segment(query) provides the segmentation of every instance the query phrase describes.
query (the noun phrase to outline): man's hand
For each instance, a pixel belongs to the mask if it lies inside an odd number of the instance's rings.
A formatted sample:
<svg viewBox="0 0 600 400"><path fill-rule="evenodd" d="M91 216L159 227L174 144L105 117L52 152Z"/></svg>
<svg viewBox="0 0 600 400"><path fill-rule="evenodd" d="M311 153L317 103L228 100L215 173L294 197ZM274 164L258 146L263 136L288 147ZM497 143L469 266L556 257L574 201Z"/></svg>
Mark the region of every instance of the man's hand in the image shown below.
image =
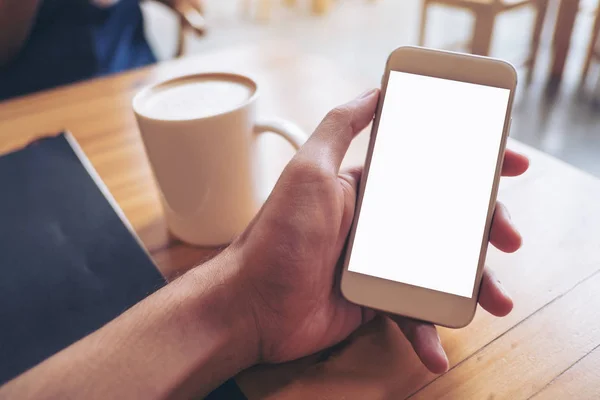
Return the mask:
<svg viewBox="0 0 600 400"><path fill-rule="evenodd" d="M370 123L375 112L379 91L373 89L351 102L337 108L328 114L307 142L285 169L270 197L248 228L230 247L240 266L238 281L243 286L242 291L255 320L259 357L262 362L278 363L302 357L336 344L376 314L344 300L339 289L339 261L353 219L357 187L362 169L340 171L340 165L353 138ZM448 362L434 326L400 317L392 316L426 367L439 374L448 368ZM485 269L478 303L485 309L496 316L504 316L512 310L512 301L490 270ZM506 208L498 202L489 239L501 251L514 252L521 246L521 237L512 224ZM528 168L528 159L518 154L507 150L502 172L504 176L518 176Z"/></svg>
<svg viewBox="0 0 600 400"><path fill-rule="evenodd" d="M330 112L307 142L285 169L269 199L244 233L228 248L212 260L195 268L136 305L108 324L0 387L0 398L190 398L204 395L223 381L257 362L282 362L311 354L341 341L362 324L374 317L374 312L349 303L341 296L338 283L339 272L338 264L353 217L360 169L340 172L339 168L347 149L355 135L369 124L374 114L379 91L374 90ZM398 317L392 317L402 330L425 365L433 372L444 372L448 363L434 326ZM489 240L500 250L510 252L519 249L521 239L503 206L498 203ZM483 308L498 316L506 315L512 309L512 302L490 271L485 270L479 300ZM504 176L517 176L527 169L528 159L507 150L503 171Z"/></svg>
<svg viewBox="0 0 600 400"><path fill-rule="evenodd" d="M160 0L169 6L181 16L182 22L194 30L197 34L201 35L205 33L206 25L204 17L204 9L203 0Z"/></svg>

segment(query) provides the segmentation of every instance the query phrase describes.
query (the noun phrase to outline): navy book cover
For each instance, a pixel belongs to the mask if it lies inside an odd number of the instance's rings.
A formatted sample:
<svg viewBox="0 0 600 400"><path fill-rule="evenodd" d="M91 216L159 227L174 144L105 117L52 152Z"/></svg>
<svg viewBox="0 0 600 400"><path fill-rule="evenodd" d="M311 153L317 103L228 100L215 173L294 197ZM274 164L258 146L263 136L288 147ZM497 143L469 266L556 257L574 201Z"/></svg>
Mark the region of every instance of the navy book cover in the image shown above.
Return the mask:
<svg viewBox="0 0 600 400"><path fill-rule="evenodd" d="M39 140L18 151L0 157L0 385L20 374L102 326L167 283L141 244L113 198L72 136L67 133ZM234 380L230 379L210 394L207 399L246 399Z"/></svg>
<svg viewBox="0 0 600 400"><path fill-rule="evenodd" d="M0 156L0 385L102 326L165 284L165 281L125 220L120 216L121 212L71 135L67 133L39 140L18 151Z"/></svg>

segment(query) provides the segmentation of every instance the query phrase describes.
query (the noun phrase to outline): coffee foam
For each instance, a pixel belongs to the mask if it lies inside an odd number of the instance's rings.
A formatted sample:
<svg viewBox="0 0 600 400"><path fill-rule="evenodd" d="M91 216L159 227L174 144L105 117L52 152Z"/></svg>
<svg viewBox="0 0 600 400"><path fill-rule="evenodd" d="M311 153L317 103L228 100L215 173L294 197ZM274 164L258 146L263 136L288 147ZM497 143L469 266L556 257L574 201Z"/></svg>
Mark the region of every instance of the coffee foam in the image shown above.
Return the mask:
<svg viewBox="0 0 600 400"><path fill-rule="evenodd" d="M178 79L156 86L138 100L138 111L152 118L170 120L182 120L202 118L231 111L244 104L255 93L255 88L246 83L224 77L208 75Z"/></svg>

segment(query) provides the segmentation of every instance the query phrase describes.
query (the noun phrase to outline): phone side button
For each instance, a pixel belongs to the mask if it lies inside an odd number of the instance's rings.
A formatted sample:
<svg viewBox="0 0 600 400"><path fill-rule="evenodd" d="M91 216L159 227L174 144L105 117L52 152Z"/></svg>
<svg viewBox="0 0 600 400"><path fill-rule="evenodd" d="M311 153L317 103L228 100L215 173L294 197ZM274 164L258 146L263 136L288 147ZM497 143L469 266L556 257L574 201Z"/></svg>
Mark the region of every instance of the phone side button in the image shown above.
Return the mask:
<svg viewBox="0 0 600 400"><path fill-rule="evenodd" d="M512 116L509 122L509 125L508 136L511 136L512 124L512 119L513 121Z"/></svg>

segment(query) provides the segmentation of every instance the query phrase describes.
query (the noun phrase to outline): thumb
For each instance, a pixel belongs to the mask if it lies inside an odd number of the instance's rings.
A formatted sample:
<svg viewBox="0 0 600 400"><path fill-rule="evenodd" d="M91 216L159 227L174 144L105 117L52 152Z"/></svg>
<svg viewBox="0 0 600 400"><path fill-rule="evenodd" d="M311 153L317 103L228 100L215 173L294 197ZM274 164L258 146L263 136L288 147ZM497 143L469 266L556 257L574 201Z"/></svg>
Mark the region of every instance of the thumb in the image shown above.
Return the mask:
<svg viewBox="0 0 600 400"><path fill-rule="evenodd" d="M330 172L337 175L343 159L354 137L370 123L376 110L379 93L379 89L371 89L350 102L335 108L329 112L299 152L297 156L316 163Z"/></svg>

